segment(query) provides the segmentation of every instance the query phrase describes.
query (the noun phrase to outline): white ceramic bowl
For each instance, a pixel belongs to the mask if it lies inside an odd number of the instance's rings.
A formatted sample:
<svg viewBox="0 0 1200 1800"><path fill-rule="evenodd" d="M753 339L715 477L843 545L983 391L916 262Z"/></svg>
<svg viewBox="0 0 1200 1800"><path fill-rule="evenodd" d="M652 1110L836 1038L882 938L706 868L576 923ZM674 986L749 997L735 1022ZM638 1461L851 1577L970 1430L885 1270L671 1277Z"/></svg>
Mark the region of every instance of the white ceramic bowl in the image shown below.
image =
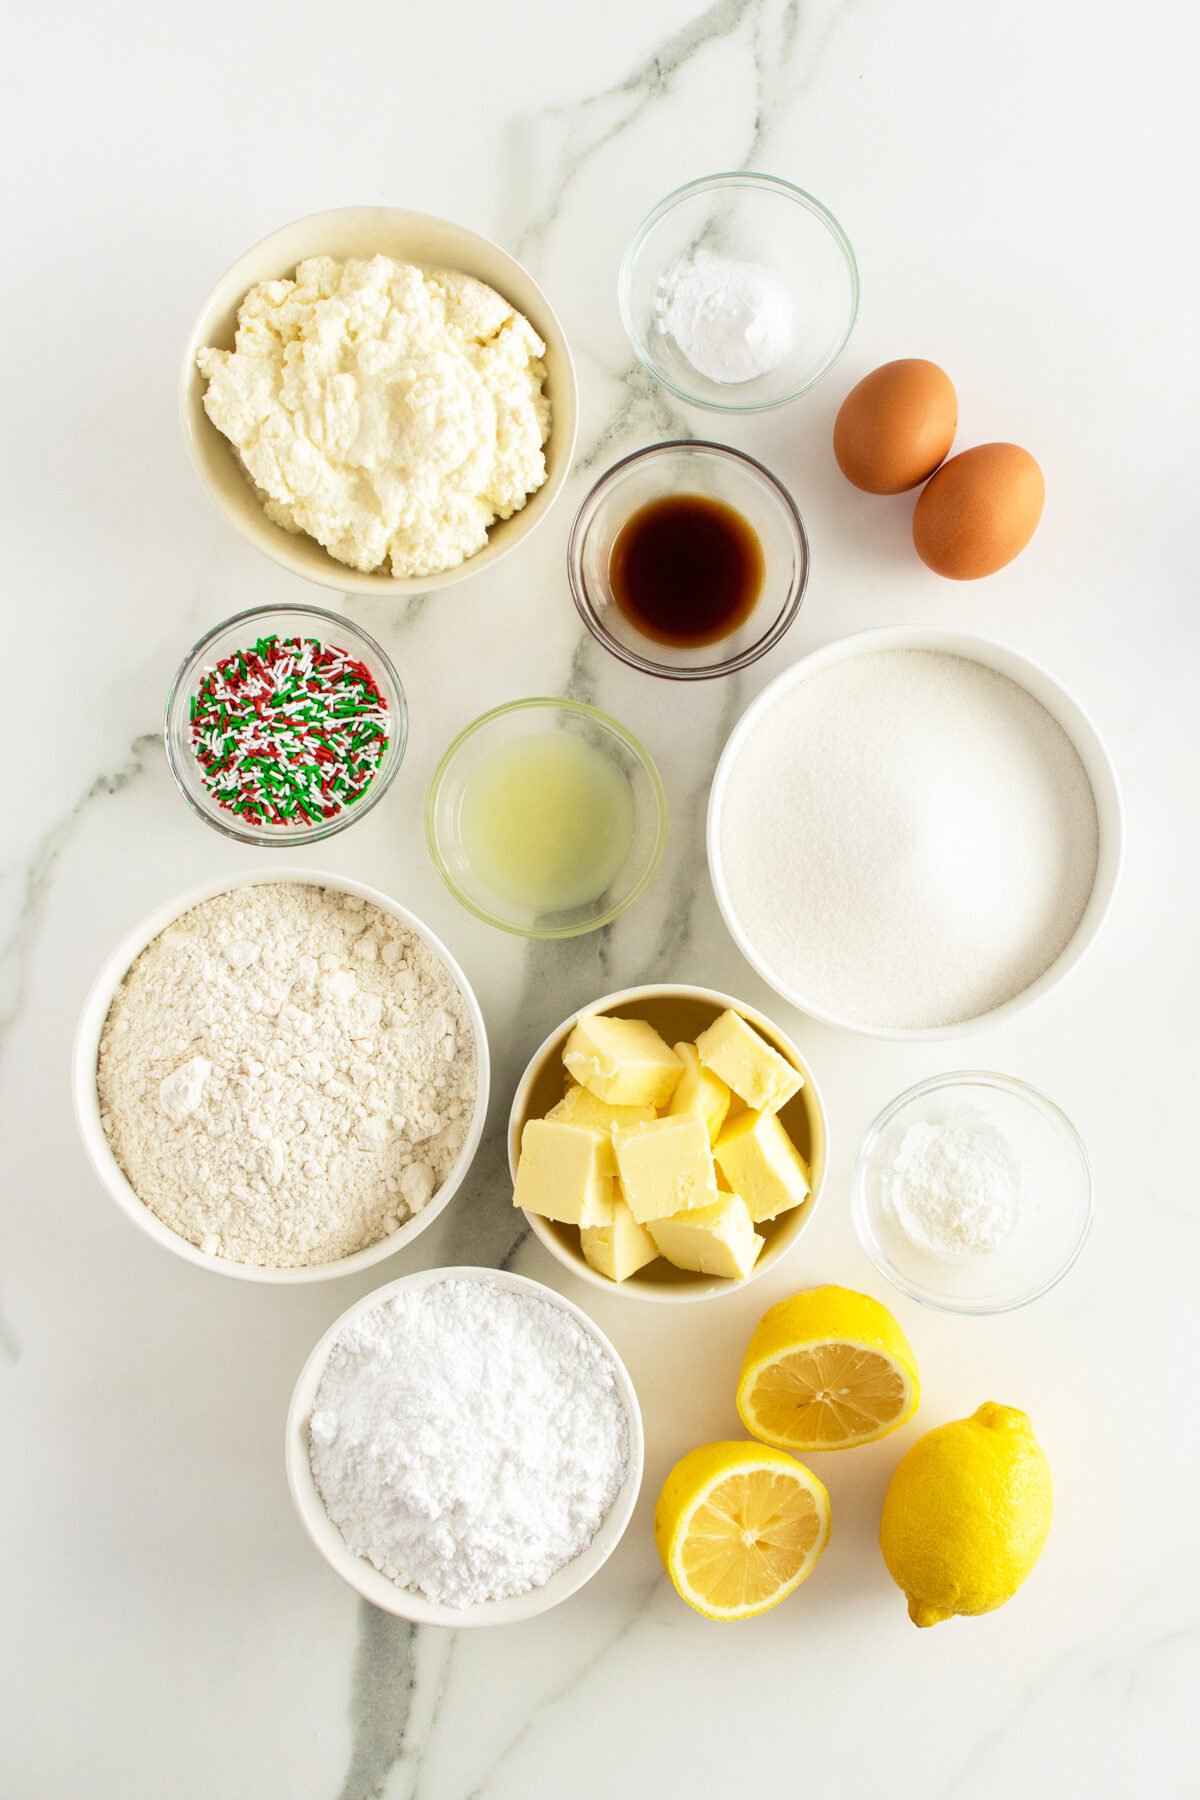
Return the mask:
<svg viewBox="0 0 1200 1800"><path fill-rule="evenodd" d="M965 632L921 626L899 626L866 631L836 641L798 661L764 689L742 715L726 743L711 785L707 823L707 850L710 873L718 905L730 933L748 961L771 987L789 1002L823 1022L872 1037L904 1041L948 1040L1013 1016L1046 995L1083 959L1106 919L1116 891L1123 855L1123 810L1115 770L1094 723L1076 699L1041 666L1004 644ZM1075 932L1053 963L1025 989L985 1014L945 1026L902 1028L873 1025L830 1012L797 989L789 988L759 952L742 927L730 899L720 854L722 809L732 767L749 735L781 694L836 662L889 650L921 650L958 656L999 672L1027 691L1058 722L1078 753L1092 787L1099 829L1098 857L1092 891Z"/></svg>
<svg viewBox="0 0 1200 1800"><path fill-rule="evenodd" d="M184 348L178 397L184 433L194 465L209 493L233 523L256 547L293 573L340 592L404 595L446 587L493 565L544 519L571 470L577 430L577 385L572 359L564 332L545 295L522 265L485 237L456 224L425 214L376 205L333 209L308 216L281 227L244 254L222 276L203 305ZM267 519L231 445L209 420L202 405L205 383L196 366L196 353L206 345L232 349L238 305L255 283L290 276L299 262L318 253L343 259L385 254L396 260L461 271L490 285L529 319L546 344L546 389L552 408L550 435L546 444L547 480L518 513L490 528L487 545L460 566L429 576L397 579L385 572L363 573L336 560L312 538L287 532Z"/></svg>
<svg viewBox="0 0 1200 1800"><path fill-rule="evenodd" d="M101 1183L122 1212L158 1244L203 1269L237 1279L279 1285L307 1283L360 1272L383 1261L415 1240L447 1206L468 1173L482 1136L488 1105L490 1068L486 1030L477 999L461 968L440 940L412 913L384 894L360 882L318 870L290 868L260 870L238 877L217 877L161 904L129 931L105 961L87 996L76 1032L72 1058L72 1084L75 1116L84 1148ZM468 1134L456 1163L426 1206L395 1231L367 1248L329 1263L289 1268L260 1267L209 1256L169 1227L138 1197L112 1152L102 1127L96 1077L100 1038L115 993L134 960L159 933L195 905L229 891L278 882L319 886L358 896L401 922L440 958L460 988L475 1035L477 1066L476 1097Z"/></svg>
<svg viewBox="0 0 1200 1800"><path fill-rule="evenodd" d="M562 1096L565 1076L560 1054L567 1037L583 1013L600 1012L646 1019L671 1042L691 1040L726 1009L736 1010L790 1060L804 1076L804 1086L779 1114L810 1167L812 1190L802 1205L757 1228L767 1239L749 1276L743 1281L698 1275L677 1269L661 1258L625 1281L613 1282L590 1267L581 1251L578 1229L525 1212L532 1230L549 1252L572 1274L606 1294L660 1302L690 1302L738 1292L784 1258L814 1214L825 1182L829 1158L828 1124L823 1100L808 1064L794 1044L771 1019L741 1000L716 990L684 984L652 984L619 991L581 1007L546 1037L528 1064L515 1093L509 1121L508 1142L510 1173L515 1184L522 1129L528 1119L540 1117Z"/></svg>
<svg viewBox="0 0 1200 1800"><path fill-rule="evenodd" d="M374 1290L343 1313L318 1342L299 1375L289 1409L285 1446L287 1478L294 1503L309 1537L334 1572L366 1600L382 1610L422 1625L431 1624L457 1629L513 1624L546 1612L574 1593L595 1575L619 1544L634 1510L642 1478L644 1442L640 1409L629 1373L609 1340L580 1308L538 1282L504 1271L471 1266L422 1270ZM477 1280L503 1290L531 1295L559 1307L593 1338L611 1360L629 1424L629 1464L623 1485L591 1543L544 1585L517 1596L461 1607L436 1604L414 1590L400 1587L366 1560L352 1553L326 1511L312 1473L309 1458L309 1421L315 1396L334 1340L349 1322L401 1292L450 1280Z"/></svg>

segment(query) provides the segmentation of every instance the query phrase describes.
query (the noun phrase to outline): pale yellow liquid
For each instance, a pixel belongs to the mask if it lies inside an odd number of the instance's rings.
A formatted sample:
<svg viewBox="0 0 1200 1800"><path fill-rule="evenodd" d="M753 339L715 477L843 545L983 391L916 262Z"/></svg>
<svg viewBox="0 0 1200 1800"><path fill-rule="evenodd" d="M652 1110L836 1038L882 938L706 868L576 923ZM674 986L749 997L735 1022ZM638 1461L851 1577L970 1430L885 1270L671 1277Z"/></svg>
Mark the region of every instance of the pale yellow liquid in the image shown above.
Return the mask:
<svg viewBox="0 0 1200 1800"><path fill-rule="evenodd" d="M614 882L629 858L634 842L635 812L633 793L624 771L601 749L570 732L547 732L528 736L499 748L469 776L464 789L459 819L462 848L478 880L505 904L539 914L568 911L595 903Z"/></svg>

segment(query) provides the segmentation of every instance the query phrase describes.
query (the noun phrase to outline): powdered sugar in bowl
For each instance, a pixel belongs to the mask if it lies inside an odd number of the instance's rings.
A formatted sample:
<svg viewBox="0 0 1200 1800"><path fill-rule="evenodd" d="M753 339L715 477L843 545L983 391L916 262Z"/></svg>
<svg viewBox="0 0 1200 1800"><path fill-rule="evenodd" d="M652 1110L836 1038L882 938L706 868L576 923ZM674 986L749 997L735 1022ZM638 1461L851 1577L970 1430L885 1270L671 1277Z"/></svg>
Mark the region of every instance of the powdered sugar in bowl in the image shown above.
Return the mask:
<svg viewBox="0 0 1200 1800"><path fill-rule="evenodd" d="M640 1487L644 1452L640 1410L629 1375L611 1344L581 1310L541 1284L504 1271L466 1267L423 1270L368 1294L339 1318L312 1351L296 1384L287 1422L285 1458L292 1499L311 1540L336 1573L371 1604L416 1623L460 1628L516 1623L548 1610L578 1590L608 1560L628 1525ZM364 1458L358 1447L369 1436L373 1452Z"/></svg>
<svg viewBox="0 0 1200 1800"><path fill-rule="evenodd" d="M1065 1276L1081 1252L1092 1220L1092 1174L1087 1152L1074 1127L1056 1105L1026 1083L999 1073L968 1071L936 1075L901 1094L879 1115L862 1144L853 1176L852 1211L860 1242L882 1274L910 1297L944 1311L981 1315L1009 1311L1040 1297Z"/></svg>
<svg viewBox="0 0 1200 1800"><path fill-rule="evenodd" d="M312 1281L367 1269L412 1241L448 1203L466 1176L482 1135L490 1080L487 1041L479 1005L452 955L416 916L376 890L341 876L290 868L212 880L158 907L123 939L101 969L83 1008L74 1048L72 1077L77 1124L92 1166L117 1206L157 1243L206 1270L273 1284Z"/></svg>

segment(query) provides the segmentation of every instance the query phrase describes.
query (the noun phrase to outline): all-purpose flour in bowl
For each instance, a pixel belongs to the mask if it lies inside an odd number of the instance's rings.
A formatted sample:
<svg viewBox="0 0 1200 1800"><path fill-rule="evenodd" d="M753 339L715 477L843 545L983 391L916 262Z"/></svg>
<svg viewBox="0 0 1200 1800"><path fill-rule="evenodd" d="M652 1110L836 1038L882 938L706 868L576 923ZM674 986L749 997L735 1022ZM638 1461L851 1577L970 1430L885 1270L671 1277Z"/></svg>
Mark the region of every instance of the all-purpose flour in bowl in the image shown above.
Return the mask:
<svg viewBox="0 0 1200 1800"><path fill-rule="evenodd" d="M350 1320L334 1338L309 1419L309 1462L324 1508L349 1548L398 1585L456 1609L516 1596L542 1586L591 1544L624 1484L631 1456L630 1424L612 1358L596 1338L554 1301L485 1281L453 1277L404 1290Z"/></svg>
<svg viewBox="0 0 1200 1800"><path fill-rule="evenodd" d="M1026 989L1059 957L1079 926L1096 878L1099 832L1095 800L1086 770L1066 732L1032 694L1010 678L965 656L935 650L882 648L831 662L782 690L745 735L730 766L721 805L716 850L731 912L768 979L795 1002L865 1027L907 1030L952 1026L981 1016Z"/></svg>
<svg viewBox="0 0 1200 1800"><path fill-rule="evenodd" d="M173 1231L214 1258L266 1268L296 1268L331 1263L376 1244L425 1207L453 1170L470 1130L479 1071L475 1035L463 993L441 957L401 921L357 895L301 881L243 886L205 900L174 920L136 958L114 995L98 1044L97 1086L102 1125L113 1154L139 1199Z"/></svg>

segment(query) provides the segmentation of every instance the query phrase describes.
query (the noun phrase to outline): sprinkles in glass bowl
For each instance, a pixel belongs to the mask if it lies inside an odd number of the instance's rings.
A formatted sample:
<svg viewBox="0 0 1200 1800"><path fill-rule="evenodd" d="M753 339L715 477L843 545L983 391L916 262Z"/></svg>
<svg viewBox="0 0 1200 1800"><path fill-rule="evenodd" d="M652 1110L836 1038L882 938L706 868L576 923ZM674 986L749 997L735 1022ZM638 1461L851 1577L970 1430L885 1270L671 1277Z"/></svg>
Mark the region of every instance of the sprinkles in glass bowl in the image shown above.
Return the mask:
<svg viewBox="0 0 1200 1800"><path fill-rule="evenodd" d="M390 783L403 757L408 717L401 683L383 648L350 621L318 608L300 606L283 609L254 609L224 621L195 645L178 672L168 697L164 730L169 764L184 798L217 830L255 845L308 843L336 832L369 810Z"/></svg>

